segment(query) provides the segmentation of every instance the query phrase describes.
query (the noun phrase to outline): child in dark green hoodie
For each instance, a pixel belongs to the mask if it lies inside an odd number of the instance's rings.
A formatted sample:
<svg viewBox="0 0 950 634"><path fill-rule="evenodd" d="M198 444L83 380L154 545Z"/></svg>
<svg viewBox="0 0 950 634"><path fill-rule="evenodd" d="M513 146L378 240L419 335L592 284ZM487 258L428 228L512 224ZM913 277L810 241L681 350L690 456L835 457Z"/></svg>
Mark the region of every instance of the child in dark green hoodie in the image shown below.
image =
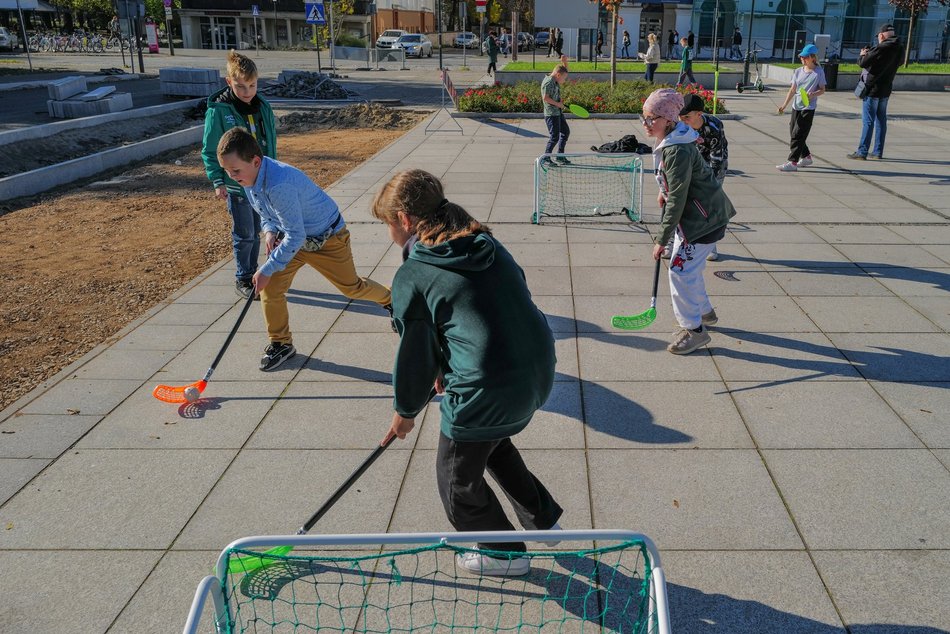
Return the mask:
<svg viewBox="0 0 950 634"><path fill-rule="evenodd" d="M545 317L533 303L521 268L488 230L461 207L445 199L440 180L423 170L409 170L396 175L377 195L372 214L388 225L393 241L401 246L411 245L392 285L394 319L401 337L393 372L395 414L387 439L394 435L403 438L413 429L415 417L425 408L434 382L443 393L441 404L441 429L437 458L437 481L443 505L450 522L458 531L506 531L515 530L484 477L487 470L510 499L522 526L530 530L560 529L557 522L563 510L525 464L510 437L523 430L548 397L553 385L555 362L554 339ZM458 555L457 566L473 574L512 576L526 574L530 568L523 542L479 543L475 551ZM490 556L477 551L496 551Z"/></svg>

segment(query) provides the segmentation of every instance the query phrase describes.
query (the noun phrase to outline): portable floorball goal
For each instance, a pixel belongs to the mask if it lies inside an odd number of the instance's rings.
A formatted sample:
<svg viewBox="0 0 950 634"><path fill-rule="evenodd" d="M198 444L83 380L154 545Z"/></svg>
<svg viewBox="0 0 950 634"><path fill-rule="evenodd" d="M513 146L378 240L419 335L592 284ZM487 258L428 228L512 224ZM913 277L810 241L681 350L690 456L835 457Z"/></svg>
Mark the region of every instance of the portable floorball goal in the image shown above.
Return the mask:
<svg viewBox="0 0 950 634"><path fill-rule="evenodd" d="M640 222L642 206L642 160L638 154L568 153L564 154L545 154L535 159L534 174L534 211L532 217L532 223L540 224L544 218L592 218L615 215L624 215L632 222Z"/></svg>
<svg viewBox="0 0 950 634"><path fill-rule="evenodd" d="M665 578L657 549L648 537L628 531L591 530L583 531L553 531L281 536L244 538L231 543L218 558L215 575L206 577L198 587L183 633L234 633L321 632L325 633L560 632L668 634L670 630ZM471 552L473 543L500 544L513 541L525 542L529 552L514 554L527 560L531 567L521 576L481 576L456 566L456 556ZM541 546L540 541L561 540L557 549ZM247 572L233 565L234 560L248 563ZM281 550L284 554L266 554L260 549ZM478 551L510 558L502 551Z"/></svg>

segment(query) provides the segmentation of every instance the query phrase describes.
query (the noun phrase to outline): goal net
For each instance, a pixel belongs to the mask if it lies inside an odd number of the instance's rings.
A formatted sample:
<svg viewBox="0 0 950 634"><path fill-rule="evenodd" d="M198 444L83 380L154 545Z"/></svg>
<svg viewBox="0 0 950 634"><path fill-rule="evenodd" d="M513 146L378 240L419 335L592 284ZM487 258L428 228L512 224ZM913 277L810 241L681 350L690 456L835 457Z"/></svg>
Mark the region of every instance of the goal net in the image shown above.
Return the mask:
<svg viewBox="0 0 950 634"><path fill-rule="evenodd" d="M642 160L638 154L579 153L542 155L535 160L535 205L532 220L537 225L546 217L577 217L584 218L623 215L633 222L640 221L642 202Z"/></svg>
<svg viewBox="0 0 950 634"><path fill-rule="evenodd" d="M559 531L557 535L575 550L536 549L525 554L531 563L528 574L517 577L474 576L456 567L455 555L471 551L473 542L551 538L551 532L300 536L243 539L231 544L218 559L218 576L208 576L198 588L184 634L203 632L234 633L321 632L330 633L549 632L609 632L639 634L667 634L669 629L665 582L655 547L647 537L624 531ZM242 556L248 561L263 558L265 565L248 572L227 573L229 561ZM284 555L263 555L256 549L291 543L296 550ZM453 544L465 540L466 546Z"/></svg>

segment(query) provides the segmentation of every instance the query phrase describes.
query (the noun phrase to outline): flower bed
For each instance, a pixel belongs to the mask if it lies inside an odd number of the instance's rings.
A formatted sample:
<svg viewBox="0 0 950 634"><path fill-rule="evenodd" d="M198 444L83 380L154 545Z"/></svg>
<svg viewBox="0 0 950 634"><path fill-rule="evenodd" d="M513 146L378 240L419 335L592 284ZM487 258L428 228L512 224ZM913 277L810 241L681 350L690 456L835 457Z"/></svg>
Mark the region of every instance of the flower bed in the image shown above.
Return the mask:
<svg viewBox="0 0 950 634"><path fill-rule="evenodd" d="M624 113L637 114L642 112L642 104L653 90L671 86L642 81L619 81L612 92L608 83L593 81L568 81L561 87L565 103L580 105L592 113ZM512 85L497 84L493 86L470 88L459 97L459 110L463 112L510 113L542 113L543 109L539 84L532 82L519 82ZM713 108L713 92L700 86L678 88L684 94L696 93L705 100L706 111L711 113ZM718 99L717 113L727 113L723 100Z"/></svg>

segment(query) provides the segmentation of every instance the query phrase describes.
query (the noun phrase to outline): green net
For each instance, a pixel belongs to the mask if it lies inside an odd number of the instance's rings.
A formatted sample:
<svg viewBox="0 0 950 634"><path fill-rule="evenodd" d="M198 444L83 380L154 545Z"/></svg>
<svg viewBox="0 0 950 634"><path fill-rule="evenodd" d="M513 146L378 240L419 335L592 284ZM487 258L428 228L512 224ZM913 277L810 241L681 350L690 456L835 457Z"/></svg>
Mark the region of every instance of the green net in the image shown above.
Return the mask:
<svg viewBox="0 0 950 634"><path fill-rule="evenodd" d="M530 573L519 577L483 577L467 574L455 565L455 556L472 550L445 544L391 551L298 554L268 557L267 565L247 573L230 574L223 589L230 614L220 631L231 633L310 632L340 633L445 632L580 632L655 633L657 626L650 594L651 569L643 541L633 540L602 548L565 552L529 552ZM231 550L228 557L260 554L251 551Z"/></svg>
<svg viewBox="0 0 950 634"><path fill-rule="evenodd" d="M641 211L642 162L639 156L628 154L587 153L555 155L538 159L535 164L536 205L533 220L537 224L545 217L572 217L589 218L622 214L634 222L640 221Z"/></svg>

